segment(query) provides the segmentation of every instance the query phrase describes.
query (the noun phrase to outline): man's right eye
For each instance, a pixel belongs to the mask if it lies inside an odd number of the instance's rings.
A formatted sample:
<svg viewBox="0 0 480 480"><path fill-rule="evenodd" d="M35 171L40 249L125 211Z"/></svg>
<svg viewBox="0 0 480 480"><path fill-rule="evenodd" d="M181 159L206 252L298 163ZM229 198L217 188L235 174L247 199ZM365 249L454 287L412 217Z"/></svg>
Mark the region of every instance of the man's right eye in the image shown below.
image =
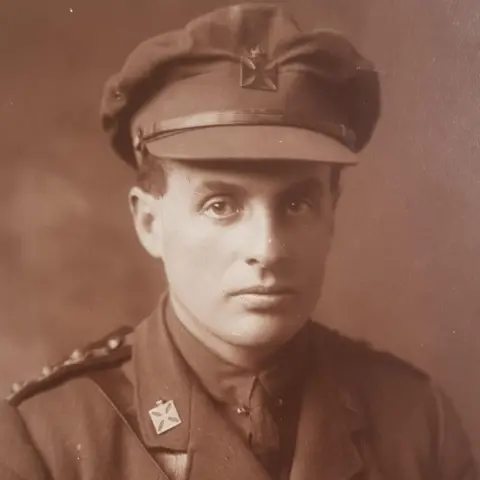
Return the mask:
<svg viewBox="0 0 480 480"><path fill-rule="evenodd" d="M219 219L227 219L233 216L239 212L239 208L232 200L228 199L215 199L205 204L204 211L206 215L212 218Z"/></svg>

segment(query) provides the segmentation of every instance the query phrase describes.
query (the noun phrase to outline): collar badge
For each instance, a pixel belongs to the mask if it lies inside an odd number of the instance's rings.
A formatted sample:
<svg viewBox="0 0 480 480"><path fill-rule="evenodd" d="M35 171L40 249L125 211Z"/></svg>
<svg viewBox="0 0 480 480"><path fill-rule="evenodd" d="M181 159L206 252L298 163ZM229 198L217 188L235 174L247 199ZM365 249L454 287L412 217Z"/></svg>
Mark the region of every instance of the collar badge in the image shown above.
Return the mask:
<svg viewBox="0 0 480 480"><path fill-rule="evenodd" d="M182 422L173 400L168 401L157 401L155 407L148 411L151 420L155 428L157 435L160 435L180 425Z"/></svg>

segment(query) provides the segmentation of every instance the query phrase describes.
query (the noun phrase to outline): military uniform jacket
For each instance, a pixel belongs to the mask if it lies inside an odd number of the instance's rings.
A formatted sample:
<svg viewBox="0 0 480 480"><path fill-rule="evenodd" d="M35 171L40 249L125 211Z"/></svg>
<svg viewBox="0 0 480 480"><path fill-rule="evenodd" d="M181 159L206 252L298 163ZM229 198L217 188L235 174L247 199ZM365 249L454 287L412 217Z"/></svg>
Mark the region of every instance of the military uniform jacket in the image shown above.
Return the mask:
<svg viewBox="0 0 480 480"><path fill-rule="evenodd" d="M113 337L86 350L76 352L64 363L45 370L40 378L17 387L16 392L0 406L0 480L209 480L269 480L265 470L234 429L218 412L207 394L189 373L168 337L160 309L125 337ZM425 375L390 355L377 352L319 325L312 325L309 368L302 398L295 453L290 478L294 480L477 480L470 447L456 414L447 398ZM152 421L151 410L166 404L176 407L170 412L169 429Z"/></svg>

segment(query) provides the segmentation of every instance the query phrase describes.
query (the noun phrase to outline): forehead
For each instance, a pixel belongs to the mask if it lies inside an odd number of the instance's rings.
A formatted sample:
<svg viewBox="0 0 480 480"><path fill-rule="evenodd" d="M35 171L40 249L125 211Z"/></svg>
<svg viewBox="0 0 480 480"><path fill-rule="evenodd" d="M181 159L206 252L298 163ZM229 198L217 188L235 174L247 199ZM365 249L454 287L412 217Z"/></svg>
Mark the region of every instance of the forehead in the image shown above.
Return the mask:
<svg viewBox="0 0 480 480"><path fill-rule="evenodd" d="M233 160L211 161L178 161L170 160L168 164L169 177L186 180L193 186L197 187L207 182L216 181L247 186L252 186L284 188L309 180L316 180L321 183L329 182L331 166L325 163L303 161L253 160L247 161Z"/></svg>

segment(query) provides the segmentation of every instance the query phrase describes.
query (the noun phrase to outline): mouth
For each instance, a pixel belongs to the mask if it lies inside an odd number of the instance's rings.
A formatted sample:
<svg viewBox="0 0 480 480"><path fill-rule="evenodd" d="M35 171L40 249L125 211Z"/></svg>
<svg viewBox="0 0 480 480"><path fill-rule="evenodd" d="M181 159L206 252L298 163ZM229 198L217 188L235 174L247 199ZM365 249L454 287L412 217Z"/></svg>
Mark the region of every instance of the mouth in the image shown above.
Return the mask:
<svg viewBox="0 0 480 480"><path fill-rule="evenodd" d="M281 309L286 307L289 305L296 294L296 292L293 288L284 286L252 286L237 291L232 295L239 300L247 310L258 311L269 311Z"/></svg>
<svg viewBox="0 0 480 480"><path fill-rule="evenodd" d="M296 293L294 289L290 287L286 286L266 286L258 285L241 289L234 292L233 296L249 295L268 296L277 296L292 295Z"/></svg>

